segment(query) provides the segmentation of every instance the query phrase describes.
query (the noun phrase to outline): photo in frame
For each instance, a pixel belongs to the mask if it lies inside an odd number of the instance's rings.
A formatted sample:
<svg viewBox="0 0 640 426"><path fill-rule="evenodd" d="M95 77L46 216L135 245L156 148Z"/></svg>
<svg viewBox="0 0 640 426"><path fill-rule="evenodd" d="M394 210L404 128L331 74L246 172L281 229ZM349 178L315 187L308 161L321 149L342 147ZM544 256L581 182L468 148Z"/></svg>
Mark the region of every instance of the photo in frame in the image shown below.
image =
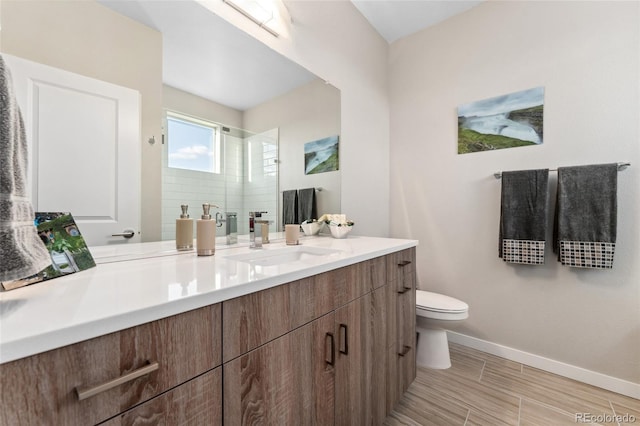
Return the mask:
<svg viewBox="0 0 640 426"><path fill-rule="evenodd" d="M542 145L543 139L544 87L534 88L465 104L458 106L458 154L486 151L517 147Z"/></svg>
<svg viewBox="0 0 640 426"><path fill-rule="evenodd" d="M9 290L82 271L97 266L71 214L67 212L36 212L34 222L39 236L45 246L50 253L52 264L39 273L17 280L2 282L0 284L3 290Z"/></svg>

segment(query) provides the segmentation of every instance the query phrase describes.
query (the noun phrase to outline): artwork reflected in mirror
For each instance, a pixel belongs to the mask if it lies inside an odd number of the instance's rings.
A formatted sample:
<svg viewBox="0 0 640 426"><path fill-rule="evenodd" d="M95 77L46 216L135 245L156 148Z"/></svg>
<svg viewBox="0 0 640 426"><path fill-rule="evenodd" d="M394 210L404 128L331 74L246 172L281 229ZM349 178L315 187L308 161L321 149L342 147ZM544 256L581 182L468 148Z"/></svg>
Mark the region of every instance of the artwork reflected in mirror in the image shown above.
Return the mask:
<svg viewBox="0 0 640 426"><path fill-rule="evenodd" d="M305 161L305 174L314 174L335 171L339 170L339 139L337 135L306 143L304 147Z"/></svg>

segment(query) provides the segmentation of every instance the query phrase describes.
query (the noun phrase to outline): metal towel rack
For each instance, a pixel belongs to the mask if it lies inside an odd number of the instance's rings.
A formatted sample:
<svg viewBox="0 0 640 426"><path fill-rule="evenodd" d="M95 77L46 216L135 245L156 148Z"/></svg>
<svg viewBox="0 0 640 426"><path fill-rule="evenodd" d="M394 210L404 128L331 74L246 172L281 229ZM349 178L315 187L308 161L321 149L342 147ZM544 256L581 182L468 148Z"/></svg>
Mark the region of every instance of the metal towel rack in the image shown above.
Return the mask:
<svg viewBox="0 0 640 426"><path fill-rule="evenodd" d="M629 162L619 162L618 165L618 171L621 171L631 166L631 163ZM502 172L497 172L492 175L497 179L501 179L502 175ZM558 170L556 169L549 169L550 172L554 172Z"/></svg>
<svg viewBox="0 0 640 426"><path fill-rule="evenodd" d="M315 190L318 192L320 192L324 189L321 187L315 187ZM285 191L280 191L281 193Z"/></svg>

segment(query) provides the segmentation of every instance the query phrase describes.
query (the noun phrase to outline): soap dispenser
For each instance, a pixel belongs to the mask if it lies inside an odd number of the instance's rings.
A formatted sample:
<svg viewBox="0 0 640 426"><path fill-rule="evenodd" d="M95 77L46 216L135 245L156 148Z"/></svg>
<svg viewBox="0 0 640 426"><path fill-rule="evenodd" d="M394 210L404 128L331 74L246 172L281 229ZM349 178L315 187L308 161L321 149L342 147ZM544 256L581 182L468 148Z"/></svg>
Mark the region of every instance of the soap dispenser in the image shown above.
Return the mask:
<svg viewBox="0 0 640 426"><path fill-rule="evenodd" d="M181 205L182 213L178 219L176 219L176 249L180 251L190 250L193 249L193 219L190 218L188 212L188 205Z"/></svg>
<svg viewBox="0 0 640 426"><path fill-rule="evenodd" d="M196 221L197 234L196 238L197 252L197 256L208 256L216 254L215 253L216 221L212 219L210 212L211 207L218 207L205 202L202 206L203 208L203 213L200 219Z"/></svg>

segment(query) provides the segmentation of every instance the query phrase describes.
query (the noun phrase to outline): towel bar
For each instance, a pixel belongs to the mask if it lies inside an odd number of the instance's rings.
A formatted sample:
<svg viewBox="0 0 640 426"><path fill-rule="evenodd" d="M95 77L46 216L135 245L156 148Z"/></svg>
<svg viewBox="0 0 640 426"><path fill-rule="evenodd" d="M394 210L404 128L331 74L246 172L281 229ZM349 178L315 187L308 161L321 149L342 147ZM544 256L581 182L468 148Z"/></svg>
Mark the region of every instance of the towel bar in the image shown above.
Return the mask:
<svg viewBox="0 0 640 426"><path fill-rule="evenodd" d="M320 192L324 189L321 187L317 187L315 188L317 192ZM285 191L280 191L281 193Z"/></svg>
<svg viewBox="0 0 640 426"><path fill-rule="evenodd" d="M629 162L621 162L619 163L618 164L618 171L621 171L631 166L631 163ZM497 179L501 179L502 175L502 172L497 172L492 175ZM554 172L558 170L556 169L549 169L550 172Z"/></svg>

